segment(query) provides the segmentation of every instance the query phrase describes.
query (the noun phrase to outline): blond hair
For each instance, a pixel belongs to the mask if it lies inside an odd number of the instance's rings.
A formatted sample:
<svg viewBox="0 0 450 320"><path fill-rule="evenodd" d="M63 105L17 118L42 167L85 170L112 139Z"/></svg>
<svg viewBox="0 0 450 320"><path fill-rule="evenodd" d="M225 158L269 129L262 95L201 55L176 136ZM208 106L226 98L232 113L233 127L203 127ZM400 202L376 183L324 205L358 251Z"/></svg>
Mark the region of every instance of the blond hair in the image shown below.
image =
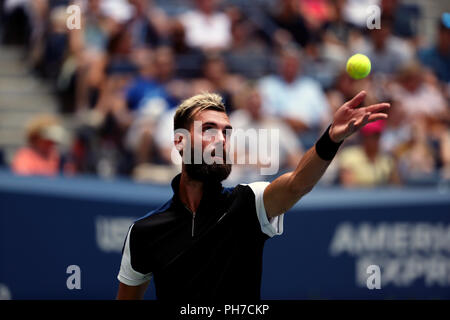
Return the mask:
<svg viewBox="0 0 450 320"><path fill-rule="evenodd" d="M174 119L174 131L181 128L188 129L193 119L196 114L205 110L213 110L226 113L226 109L221 96L214 93L205 92L200 94L195 95L183 101L178 107L175 114Z"/></svg>

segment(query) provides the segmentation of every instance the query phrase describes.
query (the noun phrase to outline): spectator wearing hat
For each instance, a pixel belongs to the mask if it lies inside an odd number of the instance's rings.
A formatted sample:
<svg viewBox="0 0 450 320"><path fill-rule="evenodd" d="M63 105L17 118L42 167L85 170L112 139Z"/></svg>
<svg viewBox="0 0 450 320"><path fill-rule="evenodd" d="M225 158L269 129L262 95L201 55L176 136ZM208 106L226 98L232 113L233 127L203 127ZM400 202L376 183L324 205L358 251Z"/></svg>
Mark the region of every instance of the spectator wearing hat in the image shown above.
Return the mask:
<svg viewBox="0 0 450 320"><path fill-rule="evenodd" d="M28 126L26 134L28 142L28 146L19 149L15 155L12 162L12 169L14 173L21 175L31 175L54 176L59 173L63 162L63 158L57 148L57 144L62 143L66 140L66 133L55 117L48 115L43 115L32 120ZM70 172L70 165L67 163L63 171Z"/></svg>

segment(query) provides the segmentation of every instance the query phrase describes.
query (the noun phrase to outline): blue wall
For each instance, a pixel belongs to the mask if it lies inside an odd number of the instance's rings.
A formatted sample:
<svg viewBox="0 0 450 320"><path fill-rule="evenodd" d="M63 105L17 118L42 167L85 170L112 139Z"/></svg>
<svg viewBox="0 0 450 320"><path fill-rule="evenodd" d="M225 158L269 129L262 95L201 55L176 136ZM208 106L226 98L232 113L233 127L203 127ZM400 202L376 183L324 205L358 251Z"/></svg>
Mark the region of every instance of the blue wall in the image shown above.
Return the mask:
<svg viewBox="0 0 450 320"><path fill-rule="evenodd" d="M450 191L431 188L403 189L348 190L316 188L296 205L285 217L284 232L282 236L268 240L265 248L262 293L263 299L358 298L450 298ZM161 205L172 194L169 186L140 185L125 181L101 181L91 178L31 178L17 177L5 172L0 173L0 297L9 295L14 299L114 299L119 285L116 279L120 264L122 243L128 227L134 219ZM381 289L369 290L366 285L368 263L381 266ZM81 290L69 290L66 285L68 265L78 265L81 270ZM154 289L152 285L146 294L146 298L154 298Z"/></svg>

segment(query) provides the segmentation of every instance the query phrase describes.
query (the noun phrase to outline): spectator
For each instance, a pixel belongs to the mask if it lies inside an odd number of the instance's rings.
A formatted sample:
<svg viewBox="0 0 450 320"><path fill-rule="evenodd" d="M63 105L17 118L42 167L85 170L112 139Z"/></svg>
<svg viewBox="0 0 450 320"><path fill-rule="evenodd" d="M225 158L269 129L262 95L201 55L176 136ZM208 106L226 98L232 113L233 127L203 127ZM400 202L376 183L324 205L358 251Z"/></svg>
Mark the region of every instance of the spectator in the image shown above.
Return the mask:
<svg viewBox="0 0 450 320"><path fill-rule="evenodd" d="M258 130L263 129L268 130L267 150L262 151L267 153L274 152L271 138L272 130L277 130L279 139L279 148L277 148L277 159L280 171L284 171L288 169L294 169L303 153L303 148L292 129L281 120L275 117L264 114L262 108L262 99L257 87L249 85L243 87L236 97L239 101L237 104L237 109L230 114L230 121L235 131L240 129L244 131L251 130ZM261 167L268 167L271 165L264 162L268 159L261 159L261 155L260 144L257 150L246 145L246 153L238 154L236 161L238 165L234 167L234 174L232 174L237 180L256 179ZM241 163L245 163L245 159L251 159L254 158L261 162L257 164L251 164L239 165ZM257 154L249 154L255 152Z"/></svg>
<svg viewBox="0 0 450 320"><path fill-rule="evenodd" d="M390 21L386 19L381 19L381 28L370 30L369 34L370 36L369 41L363 41L361 45L356 44L353 51L365 54L370 58L372 67L372 73L377 73L390 74L395 73L401 65L413 59L414 53L412 46L408 43L392 34L392 26Z"/></svg>
<svg viewBox="0 0 450 320"><path fill-rule="evenodd" d="M43 40L43 51L41 56L39 57L40 53L36 53L33 57L36 61L36 68L40 71L42 76L54 80L56 79L59 73L66 54L68 38L66 23L67 16L66 12L66 8L62 6L59 6L51 10L50 15L50 24L47 36Z"/></svg>
<svg viewBox="0 0 450 320"><path fill-rule="evenodd" d="M331 2L327 0L300 0L300 11L302 15L305 19L307 23L308 28L313 31L313 33L317 35L322 30L323 26L331 20L334 13Z"/></svg>
<svg viewBox="0 0 450 320"><path fill-rule="evenodd" d="M349 48L353 47L353 44L361 35L357 28L353 25L345 20L344 13L343 12L346 0L338 0L333 2L334 5L331 7L334 11L329 22L325 24L322 31L324 56L330 60L341 66L345 64L349 54L348 52Z"/></svg>
<svg viewBox="0 0 450 320"><path fill-rule="evenodd" d="M447 180L445 181L450 181L450 130L447 126L443 126L442 130L443 130L442 134L440 135L440 139L439 143L440 147L439 153L442 161L441 175L442 179Z"/></svg>
<svg viewBox="0 0 450 320"><path fill-rule="evenodd" d="M411 123L418 119L425 117L439 118L440 117L448 117L447 103L442 94L437 88L424 81L423 69L419 63L415 62L411 62L400 69L397 75L397 81L393 82L389 87L390 94L395 100L400 101L408 121Z"/></svg>
<svg viewBox="0 0 450 320"><path fill-rule="evenodd" d="M127 23L127 28L131 34L132 47L136 49L152 47L155 47L161 44L163 37L167 35L168 27L168 22L164 11L155 8L149 0L128 0L131 5L132 5L134 13L130 20Z"/></svg>
<svg viewBox="0 0 450 320"><path fill-rule="evenodd" d="M223 98L224 102L227 107L227 112L231 112L234 108L231 98L233 94L239 90L244 81L242 76L229 73L224 59L218 54L209 54L206 58L203 67L203 77L194 81L193 86L193 94L203 91L218 92Z"/></svg>
<svg viewBox="0 0 450 320"><path fill-rule="evenodd" d="M225 13L217 11L217 0L195 0L196 8L189 11L180 16L180 20L184 26L186 31L186 41L189 46L202 48L203 49L217 49L222 50L228 48L231 42L231 24L229 18Z"/></svg>
<svg viewBox="0 0 450 320"><path fill-rule="evenodd" d="M436 182L436 177L445 180L450 180L450 129L448 125L448 118L440 117L441 118L427 119L426 122L425 131L427 138L427 144L431 147L433 158L434 156L435 166L433 175L435 179L433 182Z"/></svg>
<svg viewBox="0 0 450 320"><path fill-rule="evenodd" d="M2 38L3 43L9 45L28 45L30 40L30 33L33 28L31 15L32 11L31 9L32 3L26 0L20 1L6 0L4 4L4 28ZM36 1L39 7L46 6L42 1Z"/></svg>
<svg viewBox="0 0 450 320"><path fill-rule="evenodd" d="M83 6L84 10L83 15L83 27L82 32L75 31L70 33L79 38L73 39L74 42L78 41L78 43L71 44L78 47L73 49L84 50L88 52L96 52L100 53L106 51L109 37L113 30L113 21L106 15L102 9L102 4L105 1L99 0L94 0L92 1L87 1Z"/></svg>
<svg viewBox="0 0 450 320"><path fill-rule="evenodd" d="M423 181L432 175L435 171L437 163L436 163L433 149L428 140L425 122L423 121L416 121L412 126L411 135L410 139L396 148L395 153L398 164L399 172L403 180L410 184Z"/></svg>
<svg viewBox="0 0 450 320"><path fill-rule="evenodd" d="M389 117L386 122L386 126L382 133L380 143L380 147L382 151L390 154L394 154L399 147L403 144L407 142L411 139L412 133L411 123L408 121L401 101L393 100L391 102L391 106L388 111Z"/></svg>
<svg viewBox="0 0 450 320"><path fill-rule="evenodd" d="M146 61L140 66L139 75L132 82L127 92L127 100L128 108L132 111L136 111L141 108L144 107L148 100L152 99L154 97L159 97L163 99L167 107L174 107L177 102L175 98L170 93L168 89L171 83L177 79L174 78L175 66L173 51L168 47L159 47L151 54L146 56Z"/></svg>
<svg viewBox="0 0 450 320"><path fill-rule="evenodd" d="M405 4L398 0L381 0L381 11L383 18L384 18L390 21L393 28L393 34L396 36L413 40L417 35L418 20L420 13L419 8L414 4Z"/></svg>
<svg viewBox="0 0 450 320"><path fill-rule="evenodd" d="M399 183L400 180L396 171L394 159L390 155L381 152L379 144L381 134L385 125L384 121L380 120L367 125L360 130L362 140L362 144L349 147L342 150L338 158L341 184L346 187L372 187L384 185L391 183Z"/></svg>
<svg viewBox="0 0 450 320"><path fill-rule="evenodd" d="M283 46L294 40L299 45L303 47L310 41L311 34L302 15L300 14L299 1L295 0L282 0L280 4L275 7L275 13L269 14L269 18L274 22L276 27L271 34L271 39L275 39L275 42Z"/></svg>
<svg viewBox="0 0 450 320"><path fill-rule="evenodd" d="M201 75L201 69L202 63L204 59L204 55L201 49L197 48L190 47L186 42L185 28L181 22L175 19L171 24L169 35L169 39L172 50L175 55L176 73L179 77L185 79L190 79L202 76Z"/></svg>
<svg viewBox="0 0 450 320"><path fill-rule="evenodd" d="M330 88L333 84L336 77L342 69L342 62L326 53L326 48L322 42L314 40L309 42L309 44L305 48L302 62L304 75L309 77L315 80L326 90Z"/></svg>
<svg viewBox="0 0 450 320"><path fill-rule="evenodd" d="M345 20L358 28L363 29L367 28L367 22L368 14L367 10L372 6L379 6L381 0L346 0L345 5L343 10L344 14Z"/></svg>
<svg viewBox="0 0 450 320"><path fill-rule="evenodd" d="M108 50L108 54L106 66L104 71L107 72L110 67L125 69L133 71L138 68L133 60L132 52L133 54L132 38L131 34L128 28L122 26L109 40L107 48Z"/></svg>
<svg viewBox="0 0 450 320"><path fill-rule="evenodd" d="M264 111L271 115L281 117L298 133L308 130L317 130L323 127L330 120L330 111L326 97L319 83L312 79L302 76L300 69L300 53L295 47L287 47L281 52L278 58L278 66L279 74L267 76L260 81L260 88L263 100Z"/></svg>
<svg viewBox="0 0 450 320"><path fill-rule="evenodd" d="M63 168L63 157L57 148L57 144L66 142L67 137L64 129L60 126L59 122L55 117L48 115L42 115L32 120L28 125L26 135L28 146L18 150L13 159L11 167L13 172L20 175L31 175L54 176L60 173L62 170L68 173L72 172L70 163L66 163Z"/></svg>
<svg viewBox="0 0 450 320"><path fill-rule="evenodd" d="M98 90L101 84L102 78L107 62L107 52L109 40L112 35L118 31L118 22L103 13L101 5L104 1L98 0L89 1L82 6L82 23L84 27L80 29L74 29L69 32L69 48L71 56L76 65L75 78L75 98L74 109L78 112L92 108L95 104L95 99L92 98L92 94ZM68 63L72 63L69 59Z"/></svg>
<svg viewBox="0 0 450 320"><path fill-rule="evenodd" d="M355 26L347 21L345 19L343 10L346 2L346 0L336 0L331 8L333 12L330 16L330 20L324 25L324 35L327 42L336 44L344 48L351 40L352 31L353 32L357 31L356 30Z"/></svg>
<svg viewBox="0 0 450 320"><path fill-rule="evenodd" d="M423 49L418 52L418 56L421 62L435 73L439 80L450 84L450 26L446 26L441 19L438 24L438 32L437 43L432 47Z"/></svg>
<svg viewBox="0 0 450 320"><path fill-rule="evenodd" d="M255 25L246 17L244 17L241 13L238 19L240 19L233 22L231 30L232 38L232 42L230 48L224 53L225 61L231 72L240 74L250 79L255 79L268 74L270 72L271 65L270 52L262 38L258 36L257 29Z"/></svg>
<svg viewBox="0 0 450 320"><path fill-rule="evenodd" d="M157 49L152 58L145 67L151 69L147 75L144 69L145 77L141 76L136 79L131 85L126 95L128 107L132 113L133 120L125 138L127 148L135 154L136 164L145 163L151 161L159 161L157 152L155 153L152 136L154 135L154 129L160 116L167 110L173 108L177 105L177 100L172 93L177 90L172 88L176 87L173 77L174 73L174 59L172 51L169 47L161 47ZM183 93L178 94L183 95Z"/></svg>

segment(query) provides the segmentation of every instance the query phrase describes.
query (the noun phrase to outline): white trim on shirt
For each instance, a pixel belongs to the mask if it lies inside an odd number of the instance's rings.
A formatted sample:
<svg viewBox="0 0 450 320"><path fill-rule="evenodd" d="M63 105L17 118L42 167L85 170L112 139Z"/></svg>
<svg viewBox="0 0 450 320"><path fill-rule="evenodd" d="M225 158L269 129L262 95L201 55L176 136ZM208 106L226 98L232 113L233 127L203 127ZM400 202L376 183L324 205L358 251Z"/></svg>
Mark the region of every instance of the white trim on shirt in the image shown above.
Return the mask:
<svg viewBox="0 0 450 320"><path fill-rule="evenodd" d="M143 274L136 271L132 268L131 264L130 247L130 243L129 245L131 231L133 226L131 226L127 236L122 257L122 259L119 273L117 277L119 281L127 285L132 286L137 286L142 284L151 279L152 273L147 274Z"/></svg>
<svg viewBox="0 0 450 320"><path fill-rule="evenodd" d="M263 195L265 188L271 183L264 181L260 181L247 184L251 188L255 195L255 204L257 216L260 223L262 232L263 232L269 236L272 237L276 235L280 235L283 233L283 229L284 213L280 215L273 218L268 219L263 200Z"/></svg>

